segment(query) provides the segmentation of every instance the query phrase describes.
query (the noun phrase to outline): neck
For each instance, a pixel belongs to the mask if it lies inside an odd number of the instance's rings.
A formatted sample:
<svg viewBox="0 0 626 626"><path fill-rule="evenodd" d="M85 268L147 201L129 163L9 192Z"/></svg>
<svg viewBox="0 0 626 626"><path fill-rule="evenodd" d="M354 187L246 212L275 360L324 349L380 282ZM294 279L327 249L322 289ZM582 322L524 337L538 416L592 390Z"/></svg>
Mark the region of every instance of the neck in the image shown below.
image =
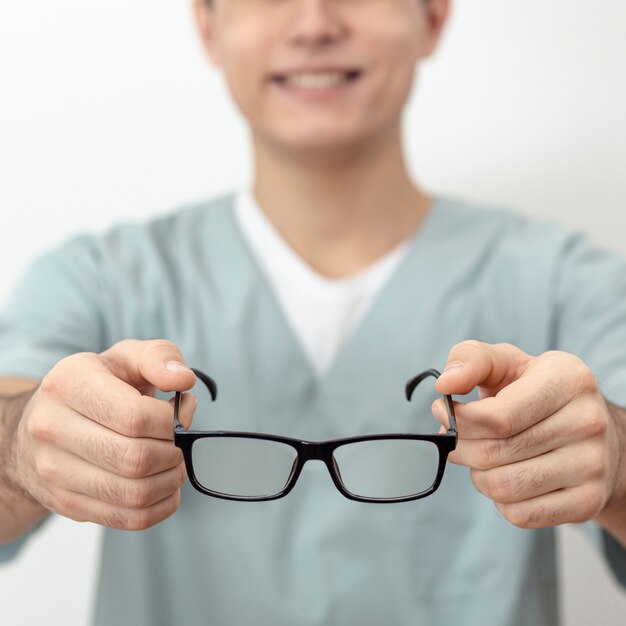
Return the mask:
<svg viewBox="0 0 626 626"><path fill-rule="evenodd" d="M430 199L415 186L408 175L401 146L401 134L398 128L387 137L343 154L338 150L333 150L332 155L308 152L306 156L301 157L267 144L257 137L253 138L255 165L254 195L260 207L298 254L318 272L328 277L337 278L356 273L382 256L418 229L430 205Z"/></svg>

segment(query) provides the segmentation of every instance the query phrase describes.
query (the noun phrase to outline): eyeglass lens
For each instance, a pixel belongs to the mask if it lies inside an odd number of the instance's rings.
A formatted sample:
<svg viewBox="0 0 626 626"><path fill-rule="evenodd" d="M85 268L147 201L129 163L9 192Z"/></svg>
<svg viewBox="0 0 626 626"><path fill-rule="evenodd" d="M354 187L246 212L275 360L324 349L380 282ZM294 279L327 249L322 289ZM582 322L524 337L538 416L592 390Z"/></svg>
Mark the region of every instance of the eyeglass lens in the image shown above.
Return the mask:
<svg viewBox="0 0 626 626"><path fill-rule="evenodd" d="M406 439L381 439L349 443L338 447L333 454L335 469L346 490L358 497L377 499L390 499L407 497L427 491L435 482L439 465L439 451L434 442ZM271 440L241 437L209 437L196 440L192 448L192 462L196 479L205 489L225 495L241 497L268 497L279 494L288 483L296 466L297 452L292 446Z"/></svg>
<svg viewBox="0 0 626 626"><path fill-rule="evenodd" d="M435 481L439 465L439 449L434 443L427 441L404 439L384 439L351 443L338 447L334 452L334 457L341 480L346 490L357 496L375 499L387 499L407 497L421 493L429 489Z"/></svg>
<svg viewBox="0 0 626 626"><path fill-rule="evenodd" d="M196 480L206 489L226 495L245 497L263 497L275 495L283 490L287 483L295 466L297 452L293 447L269 440L238 437L201 438L194 442L192 449L192 462Z"/></svg>

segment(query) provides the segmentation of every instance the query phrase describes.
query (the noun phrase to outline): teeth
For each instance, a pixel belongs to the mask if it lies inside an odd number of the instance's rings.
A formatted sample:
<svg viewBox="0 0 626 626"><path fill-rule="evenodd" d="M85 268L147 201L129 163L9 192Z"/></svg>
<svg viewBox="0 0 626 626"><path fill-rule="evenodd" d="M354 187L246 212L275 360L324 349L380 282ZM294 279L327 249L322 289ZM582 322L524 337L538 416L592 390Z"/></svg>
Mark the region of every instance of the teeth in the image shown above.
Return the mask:
<svg viewBox="0 0 626 626"><path fill-rule="evenodd" d="M347 75L343 72L330 72L326 73L306 73L289 75L285 77L285 83L294 87L309 88L323 88L334 87L347 81Z"/></svg>

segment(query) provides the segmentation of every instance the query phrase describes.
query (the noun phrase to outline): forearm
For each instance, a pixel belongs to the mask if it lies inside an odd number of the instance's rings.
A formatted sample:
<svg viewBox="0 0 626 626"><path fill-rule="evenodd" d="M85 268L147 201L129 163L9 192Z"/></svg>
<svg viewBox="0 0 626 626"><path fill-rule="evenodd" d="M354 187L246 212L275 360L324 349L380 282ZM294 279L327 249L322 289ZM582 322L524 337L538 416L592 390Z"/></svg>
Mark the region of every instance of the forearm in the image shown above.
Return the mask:
<svg viewBox="0 0 626 626"><path fill-rule="evenodd" d="M620 461L612 491L612 495L605 507L595 519L601 526L626 548L626 409L611 404L607 402L615 427L613 431L609 431L609 435L612 439L612 444L616 450L616 457Z"/></svg>
<svg viewBox="0 0 626 626"><path fill-rule="evenodd" d="M21 416L35 390L31 389L18 395L8 397L0 395L0 544L5 544L17 539L33 528L37 523L47 515L48 511L20 488L15 479L16 475L16 463L14 445L17 429Z"/></svg>

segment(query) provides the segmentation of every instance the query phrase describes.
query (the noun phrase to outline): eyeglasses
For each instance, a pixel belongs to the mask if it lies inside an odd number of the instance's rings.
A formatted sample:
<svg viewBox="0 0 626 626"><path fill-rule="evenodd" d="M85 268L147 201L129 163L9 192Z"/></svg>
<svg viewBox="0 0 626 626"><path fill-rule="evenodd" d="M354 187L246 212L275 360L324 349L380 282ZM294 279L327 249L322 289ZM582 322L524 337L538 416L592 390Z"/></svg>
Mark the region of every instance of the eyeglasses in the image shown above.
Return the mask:
<svg viewBox="0 0 626 626"><path fill-rule="evenodd" d="M450 426L445 434L386 433L321 441L310 441L268 434L234 431L188 431L179 421L182 392L176 392L174 406L174 444L182 450L189 479L195 489L206 495L235 501L267 501L284 497L293 489L306 462L313 459L324 462L337 489L347 498L361 502L392 503L419 499L433 494L441 483L448 454L457 446L457 431L451 395L444 395ZM439 378L440 372L430 368L409 380L404 389L409 402L417 385L429 376ZM214 402L217 396L217 385L213 379L199 370L191 368L208 389Z"/></svg>

